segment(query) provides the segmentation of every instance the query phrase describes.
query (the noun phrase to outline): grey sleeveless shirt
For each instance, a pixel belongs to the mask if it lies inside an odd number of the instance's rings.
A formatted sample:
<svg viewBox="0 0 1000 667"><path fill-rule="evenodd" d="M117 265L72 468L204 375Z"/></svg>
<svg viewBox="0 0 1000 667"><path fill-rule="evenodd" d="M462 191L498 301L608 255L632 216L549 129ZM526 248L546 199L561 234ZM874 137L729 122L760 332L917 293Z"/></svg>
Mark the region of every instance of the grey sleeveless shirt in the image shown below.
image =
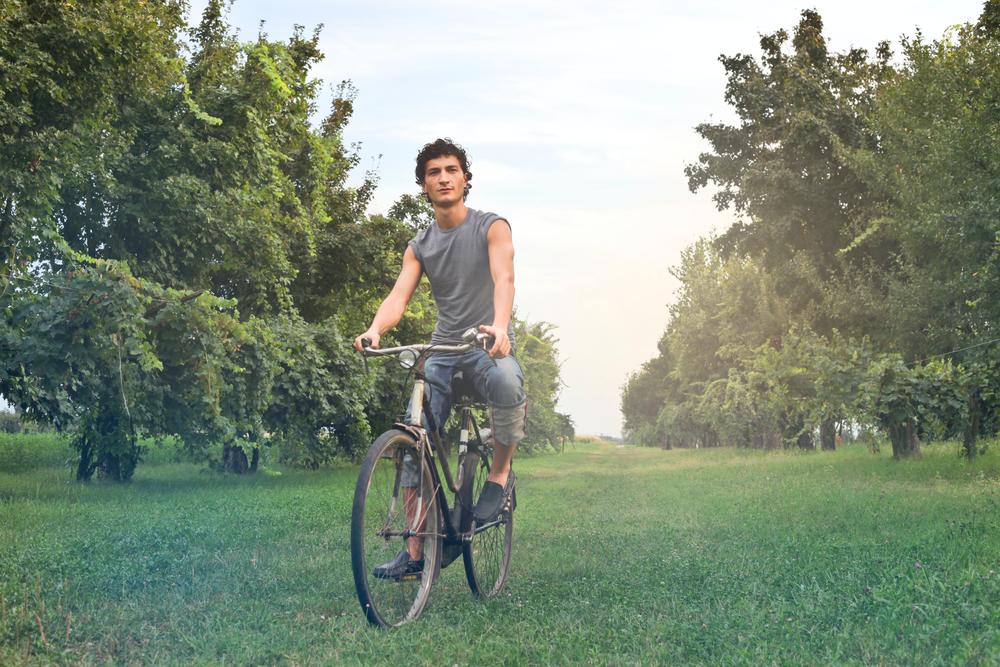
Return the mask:
<svg viewBox="0 0 1000 667"><path fill-rule="evenodd" d="M483 324L494 324L494 284L490 270L487 241L487 234L490 227L500 216L470 208L464 221L456 227L444 230L434 222L408 242L428 278L438 311L436 328L432 336L432 343L460 343L462 334L468 329ZM507 331L513 345L513 321Z"/></svg>

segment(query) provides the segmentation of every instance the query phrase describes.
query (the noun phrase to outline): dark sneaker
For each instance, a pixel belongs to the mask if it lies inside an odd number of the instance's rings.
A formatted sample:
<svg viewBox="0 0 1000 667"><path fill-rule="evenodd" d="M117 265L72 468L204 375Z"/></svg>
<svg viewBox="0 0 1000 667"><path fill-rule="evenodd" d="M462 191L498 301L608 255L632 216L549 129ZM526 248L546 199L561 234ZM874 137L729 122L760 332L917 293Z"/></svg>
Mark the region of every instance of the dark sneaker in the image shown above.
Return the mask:
<svg viewBox="0 0 1000 667"><path fill-rule="evenodd" d="M400 581L410 581L419 580L422 575L424 560L412 560L407 550L403 549L392 561L385 563L374 568L373 574L376 578Z"/></svg>
<svg viewBox="0 0 1000 667"><path fill-rule="evenodd" d="M473 518L479 524L487 523L496 519L510 497L516 479L513 471L511 469L504 487L494 482L487 481L473 510Z"/></svg>

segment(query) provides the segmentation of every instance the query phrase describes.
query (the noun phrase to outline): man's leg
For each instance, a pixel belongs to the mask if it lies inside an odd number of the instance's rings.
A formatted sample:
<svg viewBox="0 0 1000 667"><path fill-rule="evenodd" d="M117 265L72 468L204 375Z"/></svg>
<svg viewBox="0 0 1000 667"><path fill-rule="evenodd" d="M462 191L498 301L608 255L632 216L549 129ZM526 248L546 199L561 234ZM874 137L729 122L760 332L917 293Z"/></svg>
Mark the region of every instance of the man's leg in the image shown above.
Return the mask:
<svg viewBox="0 0 1000 667"><path fill-rule="evenodd" d="M494 514L493 509L499 510L511 471L511 462L518 443L523 438L526 413L526 398L522 372L515 358L510 356L494 360L483 354L477 359L474 378L477 387L486 399L490 409L494 447L494 454L488 481L498 486L499 490L486 487L481 495L475 513L480 520L485 516Z"/></svg>
<svg viewBox="0 0 1000 667"><path fill-rule="evenodd" d="M409 453L403 459L400 483L403 494L403 506L407 528L415 527L416 532L422 532L428 509L426 500L420 511L422 515L418 521L417 503L419 496L420 477L418 460ZM423 539L418 537L408 537L404 543L404 548L393 559L374 568L373 573L376 578L398 580L408 575L415 575L422 570L423 548Z"/></svg>
<svg viewBox="0 0 1000 667"><path fill-rule="evenodd" d="M432 421L428 422L428 415L424 413L424 427L430 429L431 424L442 430L450 409L450 386L454 363L446 354L429 357L425 364L425 392L430 404ZM403 480L404 502L408 526L413 526L417 517L418 484L417 463L414 461L410 463L411 475L404 474ZM407 549L412 560L421 560L423 556L423 539L419 537L410 537L407 541ZM430 510L430 499L425 499L422 509L422 515L416 529L418 533L423 531L427 514Z"/></svg>
<svg viewBox="0 0 1000 667"><path fill-rule="evenodd" d="M523 402L514 408L502 408L490 406L491 417L494 440L494 455L488 480L501 486L505 485L510 472L512 459L518 443L523 438L526 407Z"/></svg>
<svg viewBox="0 0 1000 667"><path fill-rule="evenodd" d="M407 522L407 526L413 526L417 515L417 504L418 497L417 488L413 487L404 487L404 499ZM423 540L419 537L409 537L407 540L407 549L411 559L419 561L423 558ZM417 532L422 532L425 524L427 507L425 502L423 509L423 514L416 528Z"/></svg>

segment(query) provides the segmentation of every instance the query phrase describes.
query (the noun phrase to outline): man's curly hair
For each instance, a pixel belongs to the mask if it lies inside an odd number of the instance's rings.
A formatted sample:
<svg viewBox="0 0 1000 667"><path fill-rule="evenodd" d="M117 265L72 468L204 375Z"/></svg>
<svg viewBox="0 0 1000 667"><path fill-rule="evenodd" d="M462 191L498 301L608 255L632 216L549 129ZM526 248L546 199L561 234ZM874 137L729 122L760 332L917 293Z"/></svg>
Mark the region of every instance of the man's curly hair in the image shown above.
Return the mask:
<svg viewBox="0 0 1000 667"><path fill-rule="evenodd" d="M427 163L433 159L448 156L453 156L457 158L464 173L466 181L463 198L467 197L471 187L472 173L470 169L470 162L465 150L447 137L424 145L417 156L415 172L417 185L423 186ZM425 192L425 197L430 201Z"/></svg>

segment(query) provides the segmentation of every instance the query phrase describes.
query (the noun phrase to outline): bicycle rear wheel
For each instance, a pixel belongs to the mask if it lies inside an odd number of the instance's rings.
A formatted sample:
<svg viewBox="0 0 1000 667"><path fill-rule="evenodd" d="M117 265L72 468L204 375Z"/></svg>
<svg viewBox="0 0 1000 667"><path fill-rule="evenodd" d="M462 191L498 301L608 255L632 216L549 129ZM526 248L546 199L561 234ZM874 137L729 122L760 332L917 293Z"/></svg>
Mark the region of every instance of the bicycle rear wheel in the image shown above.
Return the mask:
<svg viewBox="0 0 1000 667"><path fill-rule="evenodd" d="M501 514L497 521L476 528L471 540L464 545L463 558L468 584L475 597L488 598L497 595L505 585L510 561L513 532L513 519L514 495ZM472 498L477 500L488 478L491 460L489 448L483 446L481 455L471 452L467 454L464 464L467 468L464 472L464 479L472 485Z"/></svg>
<svg viewBox="0 0 1000 667"><path fill-rule="evenodd" d="M425 606L440 563L440 510L434 492L431 475L426 461L422 461L414 438L404 431L390 430L379 437L370 448L359 474L354 499L351 530L351 548L352 566L357 594L362 608L369 622L380 627L398 626L417 617ZM375 568L394 559L401 550L406 548L406 537L411 531L423 539L423 575L405 575L394 579L375 575ZM407 518L408 497L411 517ZM414 490L407 493L407 486Z"/></svg>

